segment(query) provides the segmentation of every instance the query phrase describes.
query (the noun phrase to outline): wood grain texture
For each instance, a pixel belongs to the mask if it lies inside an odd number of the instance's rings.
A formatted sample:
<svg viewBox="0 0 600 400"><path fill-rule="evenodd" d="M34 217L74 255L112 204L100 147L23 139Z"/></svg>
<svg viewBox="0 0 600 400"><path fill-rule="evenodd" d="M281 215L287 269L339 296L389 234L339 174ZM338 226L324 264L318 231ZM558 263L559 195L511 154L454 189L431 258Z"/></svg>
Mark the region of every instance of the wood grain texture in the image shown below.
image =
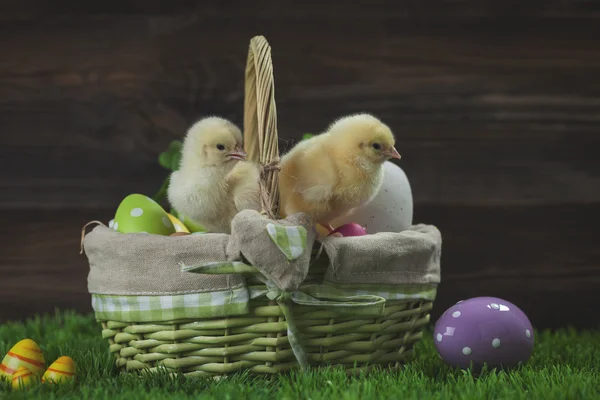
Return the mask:
<svg viewBox="0 0 600 400"><path fill-rule="evenodd" d="M538 327L559 327L569 325L581 327L599 327L598 289L600 285L600 251L597 240L597 227L600 220L600 206L581 206L510 207L417 206L415 212L415 221L435 224L441 230L444 240L442 254L442 282L432 315L433 321L448 307L459 300L476 296L497 296L515 303L528 314L533 324ZM2 243L0 258L0 322L12 319L24 319L36 313L52 312L55 307L73 309L83 312L91 311L90 297L87 291L87 262L85 255L79 256L79 230L88 220L97 219L105 221L111 218L112 210L74 210L0 211L0 239Z"/></svg>
<svg viewBox="0 0 600 400"><path fill-rule="evenodd" d="M421 0L417 1L363 0L349 2L342 7L337 2L310 0L297 1L287 0L264 0L252 2L252 7L245 6L240 0L175 0L167 2L160 0L130 0L95 2L82 2L75 0L56 0L50 3L43 0L4 0L0 6L4 18L13 18L20 15L42 14L59 15L83 15L98 14L121 15L133 14L154 15L166 15L182 13L199 12L212 16L283 17L317 18L372 17L378 18L391 16L395 17L423 19L473 17L539 17L566 16L584 18L597 16L600 12L600 5L595 0L532 0L525 2L517 0L508 0L501 2L490 0Z"/></svg>
<svg viewBox="0 0 600 400"><path fill-rule="evenodd" d="M42 17L43 2L6 2L0 8L0 46L4 54L0 67L0 209L58 209L115 207L124 196L132 192L153 193L166 175L155 159L172 139L179 138L196 118L214 113L242 123L243 73L249 38L264 33L273 47L279 127L283 151L304 132L318 132L340 115L361 111L374 112L394 129L403 158L401 164L411 180L417 204L524 205L600 202L600 133L600 8L595 1L527 2L434 2L396 2L379 0L366 7L366 2L340 7L328 2L311 3L265 2L251 7L238 1L219 2L150 2L145 10L135 0L103 8L67 1Z"/></svg>

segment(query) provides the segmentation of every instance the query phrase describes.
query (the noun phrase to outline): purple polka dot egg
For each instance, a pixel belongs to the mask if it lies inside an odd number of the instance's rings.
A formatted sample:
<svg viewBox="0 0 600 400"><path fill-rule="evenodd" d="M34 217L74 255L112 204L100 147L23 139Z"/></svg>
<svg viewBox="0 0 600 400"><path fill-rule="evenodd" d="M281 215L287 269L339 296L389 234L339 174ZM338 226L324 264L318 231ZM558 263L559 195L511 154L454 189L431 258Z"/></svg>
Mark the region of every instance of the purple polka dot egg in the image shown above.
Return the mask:
<svg viewBox="0 0 600 400"><path fill-rule="evenodd" d="M465 369L471 366L477 369L481 368L485 362L489 368L503 367L509 368L526 362L532 354L534 341L532 326L526 314L513 304L503 299L492 297L477 297L459 302L444 312L436 323L434 331L434 343L442 359L451 366Z"/></svg>

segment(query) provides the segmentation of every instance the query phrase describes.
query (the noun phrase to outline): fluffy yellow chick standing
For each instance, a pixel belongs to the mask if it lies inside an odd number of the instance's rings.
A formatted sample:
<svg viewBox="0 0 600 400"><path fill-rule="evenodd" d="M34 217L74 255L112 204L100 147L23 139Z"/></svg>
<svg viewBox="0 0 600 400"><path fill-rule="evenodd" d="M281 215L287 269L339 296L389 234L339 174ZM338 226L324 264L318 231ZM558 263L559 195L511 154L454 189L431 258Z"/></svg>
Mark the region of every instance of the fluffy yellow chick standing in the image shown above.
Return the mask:
<svg viewBox="0 0 600 400"><path fill-rule="evenodd" d="M376 118L368 114L358 114L345 117L334 122L326 132L301 142L283 156L280 163L281 169L279 175L280 201L280 213L284 216L299 212L303 212L311 216L314 222L326 228L328 232L332 231L331 221L370 201L376 194L382 182L383 164L386 160L393 158L400 159L400 155L395 148L395 139L389 127Z"/></svg>
<svg viewBox="0 0 600 400"><path fill-rule="evenodd" d="M230 233L231 229L230 224L233 217L240 211L246 209L260 210L259 183L260 172L257 165L245 160L246 155L242 146L242 135L240 129L229 121L216 117L208 117L197 122L189 130L183 142L182 155L180 169L172 174L168 191L168 198L171 205L180 213L202 225L211 233Z"/></svg>

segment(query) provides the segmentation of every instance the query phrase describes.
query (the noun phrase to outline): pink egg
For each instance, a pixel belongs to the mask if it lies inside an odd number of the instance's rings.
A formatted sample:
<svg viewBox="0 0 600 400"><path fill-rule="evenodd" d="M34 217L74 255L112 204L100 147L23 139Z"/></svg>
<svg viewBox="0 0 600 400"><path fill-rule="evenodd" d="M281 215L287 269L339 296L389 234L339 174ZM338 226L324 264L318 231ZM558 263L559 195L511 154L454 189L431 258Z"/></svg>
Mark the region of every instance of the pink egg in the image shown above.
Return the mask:
<svg viewBox="0 0 600 400"><path fill-rule="evenodd" d="M330 233L331 236L336 233L340 233L343 237L354 236L362 236L367 234L366 229L360 225L355 223L348 223L339 227Z"/></svg>

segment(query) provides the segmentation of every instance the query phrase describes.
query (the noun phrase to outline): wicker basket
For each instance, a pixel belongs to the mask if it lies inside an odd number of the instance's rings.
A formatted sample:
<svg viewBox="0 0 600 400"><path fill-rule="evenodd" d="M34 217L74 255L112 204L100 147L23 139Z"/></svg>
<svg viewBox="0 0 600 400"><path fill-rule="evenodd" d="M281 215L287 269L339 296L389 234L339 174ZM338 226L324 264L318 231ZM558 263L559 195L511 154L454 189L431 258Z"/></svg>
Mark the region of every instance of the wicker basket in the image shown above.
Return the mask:
<svg viewBox="0 0 600 400"><path fill-rule="evenodd" d="M102 335L109 343L118 367L129 371L165 369L190 376L221 375L246 370L253 373L266 374L280 373L300 366L289 339L290 328L284 308L276 301L261 295L249 301L249 313L242 315L191 320L181 319L168 322L139 322L99 319L102 326ZM428 298L407 297L386 300L383 312L376 316L353 314L325 306L292 305L297 332L303 336L302 348L309 366L341 365L350 373L365 372L378 365L395 368L414 355L413 345L422 337L422 331L429 321L429 314L435 292ZM276 116L270 48L266 40L260 36L251 39L247 65L244 125L245 146L250 158L267 166L278 159ZM263 198L263 208L270 215L277 215L277 175L275 169L265 169L262 183L270 195ZM328 260L315 247L306 284L323 282ZM247 283L255 288L265 287L264 283L250 276Z"/></svg>

